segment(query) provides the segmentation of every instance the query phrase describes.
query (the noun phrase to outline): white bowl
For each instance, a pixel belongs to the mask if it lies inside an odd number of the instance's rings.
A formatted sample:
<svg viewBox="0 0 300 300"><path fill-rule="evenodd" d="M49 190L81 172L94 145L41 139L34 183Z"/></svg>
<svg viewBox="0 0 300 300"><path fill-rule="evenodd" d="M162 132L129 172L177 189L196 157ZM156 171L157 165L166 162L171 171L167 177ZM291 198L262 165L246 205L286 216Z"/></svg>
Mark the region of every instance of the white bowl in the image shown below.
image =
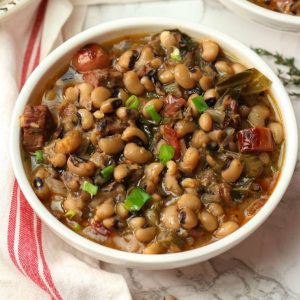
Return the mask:
<svg viewBox="0 0 300 300"><path fill-rule="evenodd" d="M291 103L287 94L280 81L267 64L254 52L239 42L223 34L203 26L171 19L157 18L139 18L135 19L124 19L99 25L77 35L63 44L51 53L35 70L28 79L19 96L12 116L10 150L14 171L21 188L27 200L37 214L55 233L72 246L98 259L111 263L145 269L166 269L184 266L207 260L231 248L243 240L259 227L273 211L281 199L291 179L296 162L298 137L295 117ZM286 135L285 157L280 178L274 191L265 205L250 221L235 232L219 241L197 249L179 253L155 255L147 255L123 252L99 245L75 233L55 218L38 199L30 185L25 173L21 155L19 117L22 113L27 102L36 96L46 83L48 78L52 78L62 66L68 62L77 49L90 42L103 42L117 37L135 33L157 32L167 28L177 28L195 38L211 38L217 41L221 47L236 57L247 66L256 68L265 74L273 82L271 91L276 99L281 100L277 103L281 112Z"/></svg>
<svg viewBox="0 0 300 300"><path fill-rule="evenodd" d="M274 28L279 30L293 32L300 32L300 16L289 15L273 11L262 7L251 2L247 0L219 0L221 3L236 14L243 16L247 18L255 21L266 26Z"/></svg>

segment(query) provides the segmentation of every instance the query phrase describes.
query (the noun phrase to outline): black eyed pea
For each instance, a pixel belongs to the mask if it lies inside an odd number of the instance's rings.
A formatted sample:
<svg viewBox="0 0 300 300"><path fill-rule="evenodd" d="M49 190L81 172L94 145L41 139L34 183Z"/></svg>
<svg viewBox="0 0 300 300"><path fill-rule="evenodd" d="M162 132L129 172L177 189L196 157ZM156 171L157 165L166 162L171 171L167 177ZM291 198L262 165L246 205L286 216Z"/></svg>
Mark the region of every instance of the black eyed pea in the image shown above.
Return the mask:
<svg viewBox="0 0 300 300"><path fill-rule="evenodd" d="M125 107L121 107L116 110L116 115L120 120L127 121L132 119L133 120L137 119L139 114L137 110L129 109Z"/></svg>
<svg viewBox="0 0 300 300"><path fill-rule="evenodd" d="M200 87L205 91L206 91L212 88L213 86L213 79L209 76L205 75L200 78L199 83Z"/></svg>
<svg viewBox="0 0 300 300"><path fill-rule="evenodd" d="M144 87L141 83L139 78L136 72L134 71L129 71L125 73L123 77L123 82L126 88L129 92L130 93L138 96L142 94L144 91Z"/></svg>
<svg viewBox="0 0 300 300"><path fill-rule="evenodd" d="M161 220L164 226L169 229L179 229L180 227L178 210L176 205L172 205L163 209L163 210L161 213Z"/></svg>
<svg viewBox="0 0 300 300"><path fill-rule="evenodd" d="M84 208L84 201L80 198L82 197L75 197L70 194L68 194L66 199L65 199L63 203L63 208L64 206L65 211L73 210L79 212Z"/></svg>
<svg viewBox="0 0 300 300"><path fill-rule="evenodd" d="M92 126L93 128L94 123L94 119L92 113L86 109L79 109L78 112L81 118L81 126L83 130L89 130Z"/></svg>
<svg viewBox="0 0 300 300"><path fill-rule="evenodd" d="M182 162L179 163L179 168L182 172L187 173L192 173L193 171L197 166L200 159L200 155L198 150L197 149L193 147L189 147L184 154Z"/></svg>
<svg viewBox="0 0 300 300"><path fill-rule="evenodd" d="M130 161L138 164L142 164L147 162L152 158L152 154L149 150L148 152L144 147L141 147L134 143L127 143L124 149L124 155L126 159L130 160Z"/></svg>
<svg viewBox="0 0 300 300"><path fill-rule="evenodd" d="M213 169L217 164L216 160L211 156L212 155L207 154L206 156L206 160L209 166L211 166Z"/></svg>
<svg viewBox="0 0 300 300"><path fill-rule="evenodd" d="M174 69L174 75L176 83L185 89L190 89L194 87L195 86L195 82L191 77L190 71L189 71L188 67L183 64L177 64Z"/></svg>
<svg viewBox="0 0 300 300"><path fill-rule="evenodd" d="M202 129L207 132L211 131L213 126L213 122L211 117L209 113L204 112L203 115L202 113L199 119L199 124L201 128Z"/></svg>
<svg viewBox="0 0 300 300"><path fill-rule="evenodd" d="M202 73L200 69L198 68L200 67L194 67L194 68L190 70L190 75L193 80L197 82L199 81L202 76Z"/></svg>
<svg viewBox="0 0 300 300"><path fill-rule="evenodd" d="M107 227L105 228L110 229L114 227L116 219L113 217L109 217L111 218L107 218L103 219L102 224L103 222L104 227Z"/></svg>
<svg viewBox="0 0 300 300"><path fill-rule="evenodd" d="M168 49L177 45L177 41L173 33L169 31L162 31L160 35L160 41L163 48Z"/></svg>
<svg viewBox="0 0 300 300"><path fill-rule="evenodd" d="M160 179L159 177L164 168L164 166L162 163L158 162L154 162L149 164L145 167L145 172L144 170L145 176L146 178L151 181L155 184L157 184L158 183Z"/></svg>
<svg viewBox="0 0 300 300"><path fill-rule="evenodd" d="M164 181L165 188L171 192L176 195L181 195L182 193L183 192L181 187L178 182L177 177L178 174L177 165L173 160L167 162L167 170Z"/></svg>
<svg viewBox="0 0 300 300"><path fill-rule="evenodd" d="M191 142L191 145L196 148L201 148L206 147L210 140L209 136L202 130L198 130L194 132Z"/></svg>
<svg viewBox="0 0 300 300"><path fill-rule="evenodd" d="M228 62L220 60L215 63L215 66L218 72L223 75L224 74L228 75L232 75L234 72L231 66Z"/></svg>
<svg viewBox="0 0 300 300"><path fill-rule="evenodd" d="M71 155L70 155L67 161L67 164L69 171L77 175L82 176L89 176L93 175L95 171L95 167L94 163L90 161L86 161L78 157Z"/></svg>
<svg viewBox="0 0 300 300"><path fill-rule="evenodd" d="M216 99L218 98L218 94L216 90L217 89L212 88L207 90L206 91L204 94L204 100L213 99L211 98L216 98Z"/></svg>
<svg viewBox="0 0 300 300"><path fill-rule="evenodd" d="M143 254L160 254L164 252L165 251L163 247L160 244L156 243L151 243L151 244L144 248L143 250Z"/></svg>
<svg viewBox="0 0 300 300"><path fill-rule="evenodd" d="M281 144L284 138L283 128L281 124L277 122L271 122L268 126L269 129L271 130L273 138L276 144Z"/></svg>
<svg viewBox="0 0 300 300"><path fill-rule="evenodd" d="M218 217L222 216L224 213L224 211L221 205L217 203L209 203L207 207L207 211L213 215L213 216Z"/></svg>
<svg viewBox="0 0 300 300"><path fill-rule="evenodd" d="M209 138L213 141L218 142L216 143L220 143L222 139L224 134L223 130L217 129L218 130L214 130L208 133Z"/></svg>
<svg viewBox="0 0 300 300"><path fill-rule="evenodd" d="M135 236L137 240L143 243L147 243L152 241L155 238L157 230L156 231L156 227L148 227L144 228L140 228L135 231Z"/></svg>
<svg viewBox="0 0 300 300"><path fill-rule="evenodd" d="M111 113L113 112L123 104L122 100L118 98L110 98L106 100L102 103L100 110L100 112L107 113Z"/></svg>
<svg viewBox="0 0 300 300"><path fill-rule="evenodd" d="M264 127L266 119L270 116L270 110L264 105L256 105L252 107L248 116L248 119L251 124L255 127Z"/></svg>
<svg viewBox="0 0 300 300"><path fill-rule="evenodd" d="M150 63L151 67L155 68L153 69L158 69L162 64L162 60L160 58L156 57L157 58L152 59Z"/></svg>
<svg viewBox="0 0 300 300"><path fill-rule="evenodd" d="M100 139L98 143L99 146L102 151L106 154L110 155L114 155L121 152L124 148L124 143L122 139L120 134L116 134L114 135L105 137Z"/></svg>
<svg viewBox="0 0 300 300"><path fill-rule="evenodd" d="M107 201L103 203L96 207L96 208L95 217L94 215L95 220L99 221L112 217L114 214L114 207L111 201L107 200Z"/></svg>
<svg viewBox="0 0 300 300"><path fill-rule="evenodd" d="M196 215L192 209L188 208L184 208L179 211L179 217L180 223L184 229L191 229L197 226L198 222L198 220Z"/></svg>
<svg viewBox="0 0 300 300"><path fill-rule="evenodd" d="M186 189L188 188L189 189L195 189L199 186L197 180L193 178L186 178L181 181L181 186Z"/></svg>
<svg viewBox="0 0 300 300"><path fill-rule="evenodd" d="M148 143L148 139L145 133L140 129L136 127L132 126L130 126L125 129L122 134L122 140L126 141L127 142L131 141L136 138L140 139L144 144L146 144Z"/></svg>
<svg viewBox="0 0 300 300"><path fill-rule="evenodd" d="M188 134L193 132L196 130L196 126L194 122L186 120L180 120L178 121L177 121L174 127L174 128L176 132L178 137L181 138Z"/></svg>
<svg viewBox="0 0 300 300"><path fill-rule="evenodd" d="M186 193L182 195L177 202L178 208L180 209L184 208L188 208L194 211L197 211L201 209L201 202L199 197L193 194Z"/></svg>
<svg viewBox="0 0 300 300"><path fill-rule="evenodd" d="M66 155L63 153L55 153L55 154L50 156L48 159L50 162L54 167L58 167L60 168L64 167L67 161Z"/></svg>
<svg viewBox="0 0 300 300"><path fill-rule="evenodd" d="M79 90L79 102L80 106L88 109L89 110L90 110L92 105L91 98L91 94L94 89L94 88L91 84L87 83L80 83L82 84L78 84L77 86Z"/></svg>
<svg viewBox="0 0 300 300"><path fill-rule="evenodd" d="M239 226L236 222L232 221L225 221L227 222L223 222L215 232L214 235L218 238L222 238L232 233L238 229L239 227Z"/></svg>
<svg viewBox="0 0 300 300"><path fill-rule="evenodd" d="M152 48L148 46L145 46L142 50L138 59L135 64L135 68L137 69L142 67L146 65L148 63L154 58L154 54Z"/></svg>
<svg viewBox="0 0 300 300"><path fill-rule="evenodd" d="M58 139L55 144L55 151L59 153L62 153L67 154L72 153L78 149L81 144L82 140L82 136L80 131L76 129L74 129L70 131L61 139Z"/></svg>
<svg viewBox="0 0 300 300"><path fill-rule="evenodd" d="M161 83L166 84L173 82L175 77L173 71L169 69L166 69L159 73L158 77Z"/></svg>
<svg viewBox="0 0 300 300"><path fill-rule="evenodd" d="M202 55L201 55L204 60L208 62L212 62L215 61L219 53L219 47L217 43L213 41L209 40L206 40L202 42Z"/></svg>
<svg viewBox="0 0 300 300"><path fill-rule="evenodd" d="M145 104L142 111L143 115L146 119L149 119L150 117L147 111L146 110L146 106L151 105L153 105L156 111L158 112L162 109L164 102L162 99L153 99L149 101L145 103Z"/></svg>
<svg viewBox="0 0 300 300"><path fill-rule="evenodd" d="M134 53L133 50L127 50L120 56L118 61L118 65L125 70L126 70L130 69L132 60L133 58Z"/></svg>
<svg viewBox="0 0 300 300"><path fill-rule="evenodd" d="M133 230L136 230L143 227L146 223L146 219L143 217L133 217L135 218L131 218L128 222L129 227Z"/></svg>
<svg viewBox="0 0 300 300"><path fill-rule="evenodd" d="M113 173L115 180L119 182L120 181L121 181L128 176L128 175L130 171L129 165L125 164L120 164L114 168L114 173Z"/></svg>
<svg viewBox="0 0 300 300"><path fill-rule="evenodd" d="M99 120L104 118L105 116L105 114L99 110L98 110L94 112L93 115L95 118Z"/></svg>
<svg viewBox="0 0 300 300"><path fill-rule="evenodd" d="M51 195L50 189L49 188L44 179L40 177L36 176L35 177L33 181L33 185L34 191L38 197L41 201L45 201L48 200Z"/></svg>
<svg viewBox="0 0 300 300"><path fill-rule="evenodd" d="M210 213L206 211L202 211L202 212L198 214L199 221L200 221L202 225L208 232L212 232L216 230L218 226L218 223L216 217Z"/></svg>
<svg viewBox="0 0 300 300"><path fill-rule="evenodd" d="M112 96L110 90L104 87L96 87L91 93L91 98L93 107L98 108L100 108L103 102Z"/></svg>
<svg viewBox="0 0 300 300"><path fill-rule="evenodd" d="M247 68L243 65L239 63L233 63L231 66L233 70L234 74L235 74L245 71Z"/></svg>
<svg viewBox="0 0 300 300"><path fill-rule="evenodd" d="M116 207L116 212L118 216L122 219L126 219L128 217L129 213L127 209L125 207L123 203L118 203Z"/></svg>
<svg viewBox="0 0 300 300"><path fill-rule="evenodd" d="M79 94L79 89L75 86L73 87L71 86L69 87L65 90L64 95L65 99L70 102L74 102L78 100Z"/></svg>
<svg viewBox="0 0 300 300"><path fill-rule="evenodd" d="M194 104L193 101L194 98L199 96L199 94L195 93L190 96L189 97L187 103L190 108L191 108L193 117L195 117L199 116L200 113Z"/></svg>
<svg viewBox="0 0 300 300"><path fill-rule="evenodd" d="M141 83L145 88L148 91L153 91L155 90L155 86L151 80L150 80L148 76L143 76L141 79Z"/></svg>
<svg viewBox="0 0 300 300"><path fill-rule="evenodd" d="M124 89L120 88L118 93L117 97L123 101L123 104L129 97L129 96L125 91Z"/></svg>
<svg viewBox="0 0 300 300"><path fill-rule="evenodd" d="M229 183L232 183L238 180L243 170L243 165L240 161L239 159L233 159L230 163L229 167L221 172L221 175L224 180Z"/></svg>

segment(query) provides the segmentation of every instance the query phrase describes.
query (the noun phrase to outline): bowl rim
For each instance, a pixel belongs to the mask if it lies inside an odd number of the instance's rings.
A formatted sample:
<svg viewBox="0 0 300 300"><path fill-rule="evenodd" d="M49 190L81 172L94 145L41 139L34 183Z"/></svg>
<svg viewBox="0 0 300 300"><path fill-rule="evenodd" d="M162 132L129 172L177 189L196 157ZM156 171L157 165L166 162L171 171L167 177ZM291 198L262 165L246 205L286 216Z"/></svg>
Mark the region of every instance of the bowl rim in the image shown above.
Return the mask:
<svg viewBox="0 0 300 300"><path fill-rule="evenodd" d="M281 22L286 24L298 26L298 27L300 31L300 16L298 16L290 15L270 10L266 8L260 6L247 0L221 0L221 1L225 6L226 4L225 3L229 1L242 8L249 11L254 14L258 15L263 19L267 18L277 23L281 23Z"/></svg>
<svg viewBox="0 0 300 300"><path fill-rule="evenodd" d="M14 172L21 189L32 208L48 227L74 247L90 254L101 256L103 260L116 261L142 267L171 265L173 263L179 263L186 265L195 261L203 261L224 252L243 240L260 226L272 212L280 201L291 179L297 159L298 139L296 120L290 100L281 82L268 65L252 50L240 42L222 33L202 25L169 18L142 17L116 20L101 24L91 28L73 37L61 45L48 55L32 73L26 82L19 95L12 114L9 146L11 159ZM134 253L130 253L103 246L87 239L74 232L53 216L36 196L26 176L21 156L19 118L33 90L45 72L61 57L75 50L89 40L114 31L127 30L139 28L148 28L149 33L153 27L157 27L157 31L166 28L172 28L176 27L184 31L191 31L200 37L205 36L211 37L219 43L226 44L236 51L246 56L253 65L256 60L273 83L272 88L282 99L287 99L283 111L278 103L284 124L286 138L290 136L286 141L285 150L285 159L283 163L281 175L273 192L266 203L254 217L236 231L222 239L202 247L180 253L147 255ZM147 32L146 29L140 32ZM290 144L293 139L293 145Z"/></svg>

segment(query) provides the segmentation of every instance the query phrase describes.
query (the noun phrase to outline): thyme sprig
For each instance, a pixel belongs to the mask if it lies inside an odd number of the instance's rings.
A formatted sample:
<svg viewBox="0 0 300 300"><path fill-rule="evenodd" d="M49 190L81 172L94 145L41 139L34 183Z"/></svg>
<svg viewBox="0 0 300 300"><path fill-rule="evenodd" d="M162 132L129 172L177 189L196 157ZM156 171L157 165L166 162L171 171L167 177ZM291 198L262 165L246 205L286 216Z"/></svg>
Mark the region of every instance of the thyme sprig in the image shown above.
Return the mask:
<svg viewBox="0 0 300 300"><path fill-rule="evenodd" d="M300 92L298 92L300 85L300 69L296 65L295 58L291 57L285 57L278 52L274 53L264 49L260 48L253 48L254 51L261 56L267 57L273 60L273 63L278 66L276 69L278 77L279 77L286 88L288 92L291 97L300 97Z"/></svg>

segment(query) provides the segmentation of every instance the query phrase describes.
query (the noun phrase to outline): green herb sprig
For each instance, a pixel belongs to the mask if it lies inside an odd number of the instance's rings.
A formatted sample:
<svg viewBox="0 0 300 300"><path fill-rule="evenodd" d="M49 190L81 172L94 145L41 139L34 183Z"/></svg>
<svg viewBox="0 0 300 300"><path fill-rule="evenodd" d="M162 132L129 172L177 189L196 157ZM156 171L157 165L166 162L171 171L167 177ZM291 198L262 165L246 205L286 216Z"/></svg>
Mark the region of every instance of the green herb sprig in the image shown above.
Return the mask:
<svg viewBox="0 0 300 300"><path fill-rule="evenodd" d="M278 52L274 53L264 49L260 48L253 48L254 51L261 56L267 57L273 60L273 63L278 66L276 70L279 77L286 88L288 92L291 97L300 97L300 92L296 91L300 88L300 69L296 65L295 58L291 57L285 57Z"/></svg>

